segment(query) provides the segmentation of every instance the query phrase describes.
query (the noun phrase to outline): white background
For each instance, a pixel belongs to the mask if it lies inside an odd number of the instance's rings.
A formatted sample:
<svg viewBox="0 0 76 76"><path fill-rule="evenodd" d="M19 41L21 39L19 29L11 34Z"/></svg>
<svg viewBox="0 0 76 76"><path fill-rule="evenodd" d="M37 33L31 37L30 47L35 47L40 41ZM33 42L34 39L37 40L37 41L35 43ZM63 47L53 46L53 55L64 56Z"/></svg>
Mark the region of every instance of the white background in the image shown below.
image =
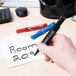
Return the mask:
<svg viewBox="0 0 76 76"><path fill-rule="evenodd" d="M36 1L38 0L0 0L1 1L6 2L4 1L8 2L9 1L9 2L13 1L17 2L18 1L22 2L20 1Z"/></svg>
<svg viewBox="0 0 76 76"><path fill-rule="evenodd" d="M26 7L39 7L39 0L0 0L2 2L3 2L5 3L1 6L7 6L16 7L20 6L23 7L21 6Z"/></svg>

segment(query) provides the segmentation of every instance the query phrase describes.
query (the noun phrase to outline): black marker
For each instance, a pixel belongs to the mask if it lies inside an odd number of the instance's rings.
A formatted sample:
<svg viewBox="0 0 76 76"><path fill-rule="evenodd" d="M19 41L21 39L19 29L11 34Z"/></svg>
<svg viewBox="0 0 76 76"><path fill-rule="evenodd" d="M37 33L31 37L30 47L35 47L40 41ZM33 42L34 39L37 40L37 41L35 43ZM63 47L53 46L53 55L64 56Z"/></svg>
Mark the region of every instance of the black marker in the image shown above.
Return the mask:
<svg viewBox="0 0 76 76"><path fill-rule="evenodd" d="M64 16L60 16L59 20L57 22L50 30L43 40L42 43L44 43L48 45L49 44L49 40L51 40L59 29L61 24L64 22L65 18ZM36 56L39 51L38 48L35 54Z"/></svg>

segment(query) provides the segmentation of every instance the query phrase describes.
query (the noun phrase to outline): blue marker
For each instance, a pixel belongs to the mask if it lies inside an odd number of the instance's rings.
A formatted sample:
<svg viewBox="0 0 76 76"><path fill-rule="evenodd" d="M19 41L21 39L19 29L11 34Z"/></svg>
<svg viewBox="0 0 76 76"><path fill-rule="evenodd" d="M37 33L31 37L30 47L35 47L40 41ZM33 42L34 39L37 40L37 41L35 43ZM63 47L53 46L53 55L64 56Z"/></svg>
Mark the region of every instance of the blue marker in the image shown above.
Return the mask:
<svg viewBox="0 0 76 76"><path fill-rule="evenodd" d="M54 22L50 24L39 31L33 35L32 34L31 39L33 39L33 40L39 36L40 36L50 30L55 24L55 22Z"/></svg>

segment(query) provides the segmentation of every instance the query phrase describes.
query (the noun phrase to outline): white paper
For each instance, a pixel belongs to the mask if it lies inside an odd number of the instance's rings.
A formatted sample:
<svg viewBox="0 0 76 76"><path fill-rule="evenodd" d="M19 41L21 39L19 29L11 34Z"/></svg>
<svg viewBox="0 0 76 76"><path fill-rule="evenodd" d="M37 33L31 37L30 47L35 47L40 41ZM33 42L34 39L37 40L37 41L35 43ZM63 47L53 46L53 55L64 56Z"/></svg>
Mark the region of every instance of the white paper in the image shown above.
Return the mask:
<svg viewBox="0 0 76 76"><path fill-rule="evenodd" d="M0 43L0 58L4 58L8 55L5 53L7 53L5 48L5 44L4 40L1 40Z"/></svg>
<svg viewBox="0 0 76 76"><path fill-rule="evenodd" d="M44 55L40 53L36 56L34 55L37 49L37 44L41 41L37 39L35 40L33 40L24 36L18 35L19 34L14 34L10 36L3 40L3 42L5 46L2 48L6 48L4 49L7 53L7 55L8 67L12 67L17 66L22 64L27 63L31 61L40 59L44 58Z"/></svg>

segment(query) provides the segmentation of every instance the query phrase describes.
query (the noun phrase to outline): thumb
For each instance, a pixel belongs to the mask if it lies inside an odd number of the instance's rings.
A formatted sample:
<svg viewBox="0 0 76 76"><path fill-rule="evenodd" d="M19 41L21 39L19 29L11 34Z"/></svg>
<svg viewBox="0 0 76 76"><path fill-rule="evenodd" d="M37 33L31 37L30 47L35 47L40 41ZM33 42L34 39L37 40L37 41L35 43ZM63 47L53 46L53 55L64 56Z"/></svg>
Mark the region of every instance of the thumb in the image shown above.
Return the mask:
<svg viewBox="0 0 76 76"><path fill-rule="evenodd" d="M53 46L47 46L46 44L42 43L41 42L38 46L39 51L46 54L47 55L48 55L52 54L54 49Z"/></svg>

